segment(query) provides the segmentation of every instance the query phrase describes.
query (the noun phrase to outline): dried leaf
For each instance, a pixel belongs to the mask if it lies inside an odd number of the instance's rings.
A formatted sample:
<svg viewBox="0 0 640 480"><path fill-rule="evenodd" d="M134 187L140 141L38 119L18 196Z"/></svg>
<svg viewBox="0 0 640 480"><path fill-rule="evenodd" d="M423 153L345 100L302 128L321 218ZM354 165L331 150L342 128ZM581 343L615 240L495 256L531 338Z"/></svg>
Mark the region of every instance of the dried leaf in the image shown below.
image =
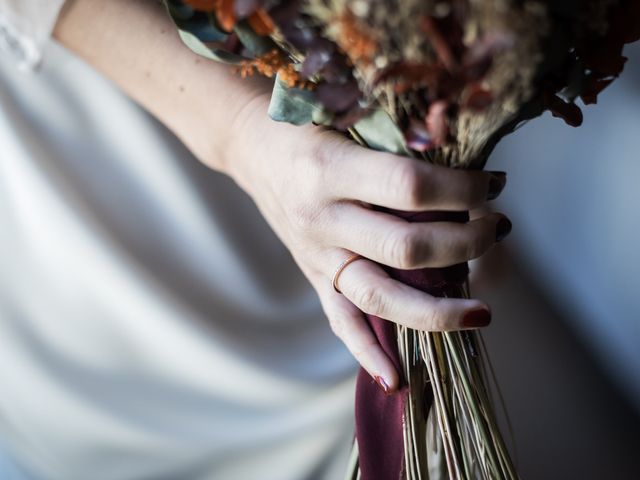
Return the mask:
<svg viewBox="0 0 640 480"><path fill-rule="evenodd" d="M342 84L326 83L320 83L317 88L316 93L318 100L327 108L336 112L344 112L355 104L362 95L355 80L353 80Z"/></svg>
<svg viewBox="0 0 640 480"><path fill-rule="evenodd" d="M264 9L260 8L254 12L248 17L247 21L256 34L262 36L268 36L275 30L275 26L272 19Z"/></svg>
<svg viewBox="0 0 640 480"><path fill-rule="evenodd" d="M583 90L580 97L586 105L592 104L596 104L598 95L607 87L613 82L613 78L607 79L603 79L589 78L585 84Z"/></svg>
<svg viewBox="0 0 640 480"><path fill-rule="evenodd" d="M301 69L301 74L304 78L308 78L321 72L321 71L331 60L335 49L329 40L311 48L307 53Z"/></svg>
<svg viewBox="0 0 640 480"><path fill-rule="evenodd" d="M216 16L221 27L225 30L231 32L237 20L234 9L234 0L216 0Z"/></svg>
<svg viewBox="0 0 640 480"><path fill-rule="evenodd" d="M430 41L440 61L444 66L448 70L451 72L457 69L457 63L455 59L448 40L443 34L437 24L437 19L429 16L424 16L421 20L421 27L427 37Z"/></svg>
<svg viewBox="0 0 640 480"><path fill-rule="evenodd" d="M548 108L554 117L561 118L570 126L577 127L581 125L583 121L583 115L581 109L573 103L566 102L556 95L547 94L545 100Z"/></svg>
<svg viewBox="0 0 640 480"><path fill-rule="evenodd" d="M476 81L481 79L487 74L493 63L494 56L501 51L509 47L513 44L513 38L507 35L495 33L485 35L476 41L465 53L462 62L462 66L465 76L471 81Z"/></svg>
<svg viewBox="0 0 640 480"><path fill-rule="evenodd" d="M462 107L477 112L484 111L493 101L493 96L490 91L484 88L479 83L475 83L468 86L462 94Z"/></svg>

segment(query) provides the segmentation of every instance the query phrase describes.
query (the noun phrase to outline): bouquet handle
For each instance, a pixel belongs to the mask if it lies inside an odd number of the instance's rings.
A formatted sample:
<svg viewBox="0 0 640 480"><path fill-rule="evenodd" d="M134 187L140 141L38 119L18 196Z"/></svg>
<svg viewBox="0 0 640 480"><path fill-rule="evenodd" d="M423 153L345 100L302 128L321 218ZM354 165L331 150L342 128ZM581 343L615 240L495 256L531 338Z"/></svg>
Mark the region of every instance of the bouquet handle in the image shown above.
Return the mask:
<svg viewBox="0 0 640 480"><path fill-rule="evenodd" d="M400 384L397 391L389 394L384 392L364 369L360 369L357 379L355 400L356 434L361 480L400 480L405 478L404 425L406 421L405 415L411 387L403 376L404 368L401 362L398 346L398 337L395 324L372 315L366 315L368 324L385 352L393 363L400 376ZM435 296L460 296L460 292L468 277L468 266L467 262L444 268L426 268L415 270L402 270L384 267L391 277L415 288ZM379 209L398 216L410 222L431 222L442 221L467 222L469 218L468 212L402 212L385 209ZM424 418L428 418L430 405L424 405Z"/></svg>

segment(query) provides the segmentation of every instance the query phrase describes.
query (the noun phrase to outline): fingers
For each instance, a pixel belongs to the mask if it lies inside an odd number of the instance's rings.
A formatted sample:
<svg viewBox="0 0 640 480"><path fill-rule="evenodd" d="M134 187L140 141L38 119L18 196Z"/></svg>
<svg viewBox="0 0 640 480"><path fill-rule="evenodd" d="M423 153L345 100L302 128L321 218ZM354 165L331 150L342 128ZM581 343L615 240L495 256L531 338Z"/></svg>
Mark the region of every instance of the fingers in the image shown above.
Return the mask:
<svg viewBox="0 0 640 480"><path fill-rule="evenodd" d="M511 223L503 214L491 213L467 223L441 222L411 223L392 215L372 210L361 205L349 202L344 202L334 206L333 216L335 228L326 234L332 238L327 240L338 246L385 265L402 269L432 268L449 266L479 257L498 241L502 240L511 230Z"/></svg>
<svg viewBox="0 0 640 480"><path fill-rule="evenodd" d="M447 331L479 328L488 325L491 319L490 309L484 302L474 299L437 298L390 278L381 267L366 259L362 259L352 263L342 271L338 280L338 285L343 295L363 312L418 330L427 331Z"/></svg>
<svg viewBox="0 0 640 480"><path fill-rule="evenodd" d="M381 388L387 392L396 390L399 383L399 377L393 364L387 356L366 322L362 312L358 309L342 295L338 294L330 287L324 288L319 291L323 307L333 331L342 341L362 367L377 381Z"/></svg>
<svg viewBox="0 0 640 480"><path fill-rule="evenodd" d="M436 165L423 161L365 149L354 144L342 143L339 147L339 152L334 156L329 181L333 187L335 196L346 199L353 199L380 206L407 211L444 210L462 211L476 208L486 201L496 198L505 186L507 176L502 172L469 171L453 169Z"/></svg>

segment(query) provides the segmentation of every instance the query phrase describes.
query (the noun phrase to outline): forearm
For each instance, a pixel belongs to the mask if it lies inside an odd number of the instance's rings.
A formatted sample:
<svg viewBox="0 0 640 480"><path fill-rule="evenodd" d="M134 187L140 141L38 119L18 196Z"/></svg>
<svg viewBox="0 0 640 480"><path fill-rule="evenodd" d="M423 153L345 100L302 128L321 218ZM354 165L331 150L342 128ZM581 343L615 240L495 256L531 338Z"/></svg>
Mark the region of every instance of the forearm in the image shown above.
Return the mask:
<svg viewBox="0 0 640 480"><path fill-rule="evenodd" d="M128 95L156 117L178 136L196 156L213 168L225 172L235 125L245 109L258 97L265 98L270 91L270 82L261 78L239 81L229 66L200 58L184 46L163 7L153 0L68 0L54 29L54 37L66 47L81 57L121 88Z"/></svg>

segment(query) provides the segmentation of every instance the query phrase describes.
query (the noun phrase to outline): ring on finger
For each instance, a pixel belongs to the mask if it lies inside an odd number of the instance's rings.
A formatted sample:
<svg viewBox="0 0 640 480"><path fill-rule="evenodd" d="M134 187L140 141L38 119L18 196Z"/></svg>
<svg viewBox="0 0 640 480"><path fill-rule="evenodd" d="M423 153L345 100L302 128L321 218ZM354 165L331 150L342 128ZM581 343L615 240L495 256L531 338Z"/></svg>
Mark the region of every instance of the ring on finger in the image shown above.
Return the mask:
<svg viewBox="0 0 640 480"><path fill-rule="evenodd" d="M348 265L357 260L365 258L359 254L353 253L340 263L336 269L333 275L332 281L332 285L334 289L337 293L342 293L338 286L339 277L342 272Z"/></svg>

